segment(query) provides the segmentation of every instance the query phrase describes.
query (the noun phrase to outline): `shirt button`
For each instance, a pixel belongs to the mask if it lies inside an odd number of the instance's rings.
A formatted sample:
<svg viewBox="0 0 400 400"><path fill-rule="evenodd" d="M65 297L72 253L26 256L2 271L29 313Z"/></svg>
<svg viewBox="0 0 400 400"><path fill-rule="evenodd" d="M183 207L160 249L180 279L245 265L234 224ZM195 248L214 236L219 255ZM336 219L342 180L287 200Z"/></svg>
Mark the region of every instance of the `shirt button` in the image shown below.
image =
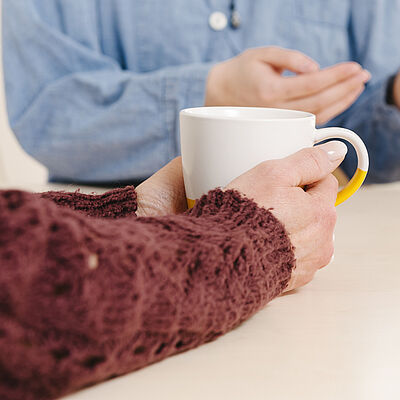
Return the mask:
<svg viewBox="0 0 400 400"><path fill-rule="evenodd" d="M212 29L216 31L220 31L226 28L228 21L226 16L224 13L216 11L211 14L209 18L209 25Z"/></svg>

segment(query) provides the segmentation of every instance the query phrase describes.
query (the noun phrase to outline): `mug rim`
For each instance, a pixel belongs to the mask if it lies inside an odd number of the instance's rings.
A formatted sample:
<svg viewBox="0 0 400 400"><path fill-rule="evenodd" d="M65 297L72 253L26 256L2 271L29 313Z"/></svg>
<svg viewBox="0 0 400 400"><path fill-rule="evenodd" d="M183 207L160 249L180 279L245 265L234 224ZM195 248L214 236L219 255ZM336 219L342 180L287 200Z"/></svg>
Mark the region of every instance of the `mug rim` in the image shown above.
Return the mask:
<svg viewBox="0 0 400 400"><path fill-rule="evenodd" d="M275 108L259 107L247 107L225 106L214 106L210 107L202 106L200 107L195 107L183 109L180 111L180 115L194 118L214 120L241 121L255 121L260 122L283 121L294 121L305 120L310 118L315 119L315 115L314 114L303 111L288 109ZM217 111L225 111L227 110L251 111L274 112L283 113L292 115L293 117L288 116L272 118L270 117L253 117L244 115L242 116L233 116L214 113ZM210 114L206 112L210 110Z"/></svg>

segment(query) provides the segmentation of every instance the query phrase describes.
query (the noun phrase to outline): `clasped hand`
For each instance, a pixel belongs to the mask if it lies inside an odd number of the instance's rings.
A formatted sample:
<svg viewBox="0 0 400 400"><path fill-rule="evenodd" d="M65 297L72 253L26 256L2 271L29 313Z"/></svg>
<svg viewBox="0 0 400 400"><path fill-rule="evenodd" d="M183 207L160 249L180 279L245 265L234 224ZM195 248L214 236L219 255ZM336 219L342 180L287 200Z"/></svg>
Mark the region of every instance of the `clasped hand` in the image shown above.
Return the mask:
<svg viewBox="0 0 400 400"><path fill-rule="evenodd" d="M284 225L295 249L296 267L292 273L291 279L286 290L294 289L308 283L313 277L316 271L329 263L333 254L333 232L336 220L335 202L338 188L337 180L332 174L344 158L347 148L342 142L330 142L323 145L302 150L284 159L263 162L231 182L225 189L234 189L256 202L260 206L270 210ZM157 216L183 213L187 208L183 179L181 158L178 157L137 187L138 205L138 216ZM307 190L302 189L306 186Z"/></svg>
<svg viewBox="0 0 400 400"><path fill-rule="evenodd" d="M215 65L209 72L206 88L205 106L252 106L291 109L309 112L316 115L317 124L322 125L350 107L363 91L366 83L370 78L370 73L354 62L341 63L321 70L316 62L300 52L276 47L261 47L247 50L236 57ZM285 70L293 72L295 76L282 76Z"/></svg>

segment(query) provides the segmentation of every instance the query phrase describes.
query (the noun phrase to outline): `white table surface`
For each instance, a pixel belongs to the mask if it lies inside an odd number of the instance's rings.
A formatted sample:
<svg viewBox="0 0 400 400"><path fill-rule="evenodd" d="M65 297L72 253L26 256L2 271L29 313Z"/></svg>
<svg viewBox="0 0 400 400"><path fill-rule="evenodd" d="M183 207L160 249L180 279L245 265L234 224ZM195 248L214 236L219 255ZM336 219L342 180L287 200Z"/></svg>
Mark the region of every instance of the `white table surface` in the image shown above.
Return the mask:
<svg viewBox="0 0 400 400"><path fill-rule="evenodd" d="M206 399L339 400L400 399L400 184L364 187L352 199L338 207L335 260L331 265L320 271L312 283L294 293L279 297L243 325L215 341L132 373L78 392L65 398L69 400L142 399Z"/></svg>

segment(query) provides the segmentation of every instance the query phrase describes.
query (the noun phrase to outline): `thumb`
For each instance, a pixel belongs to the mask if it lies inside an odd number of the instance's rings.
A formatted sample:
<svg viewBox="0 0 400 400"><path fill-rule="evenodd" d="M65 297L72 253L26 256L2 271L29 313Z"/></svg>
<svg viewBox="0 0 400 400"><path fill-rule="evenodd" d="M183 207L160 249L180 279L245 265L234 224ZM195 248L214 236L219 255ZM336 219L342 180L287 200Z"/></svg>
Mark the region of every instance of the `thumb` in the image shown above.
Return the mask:
<svg viewBox="0 0 400 400"><path fill-rule="evenodd" d="M148 178L147 182L151 181L158 184L177 184L183 182L182 164L182 160L180 156L175 158L155 173L149 178Z"/></svg>
<svg viewBox="0 0 400 400"><path fill-rule="evenodd" d="M285 171L284 178L285 183L291 186L299 186L310 185L323 179L333 172L340 164L343 160L347 152L347 146L343 143L339 141L331 141L324 144L311 148L304 149L282 160L285 163L283 167Z"/></svg>
<svg viewBox="0 0 400 400"><path fill-rule="evenodd" d="M138 202L138 211L137 215L142 216L156 216L181 213L187 209L186 199L183 178L181 157L177 157L137 187L136 191Z"/></svg>
<svg viewBox="0 0 400 400"><path fill-rule="evenodd" d="M314 72L319 70L319 64L312 59L304 54L298 51L286 49L278 47L267 47L258 49L258 53L259 59L267 63L276 68L283 70L289 70L296 73L305 73Z"/></svg>

